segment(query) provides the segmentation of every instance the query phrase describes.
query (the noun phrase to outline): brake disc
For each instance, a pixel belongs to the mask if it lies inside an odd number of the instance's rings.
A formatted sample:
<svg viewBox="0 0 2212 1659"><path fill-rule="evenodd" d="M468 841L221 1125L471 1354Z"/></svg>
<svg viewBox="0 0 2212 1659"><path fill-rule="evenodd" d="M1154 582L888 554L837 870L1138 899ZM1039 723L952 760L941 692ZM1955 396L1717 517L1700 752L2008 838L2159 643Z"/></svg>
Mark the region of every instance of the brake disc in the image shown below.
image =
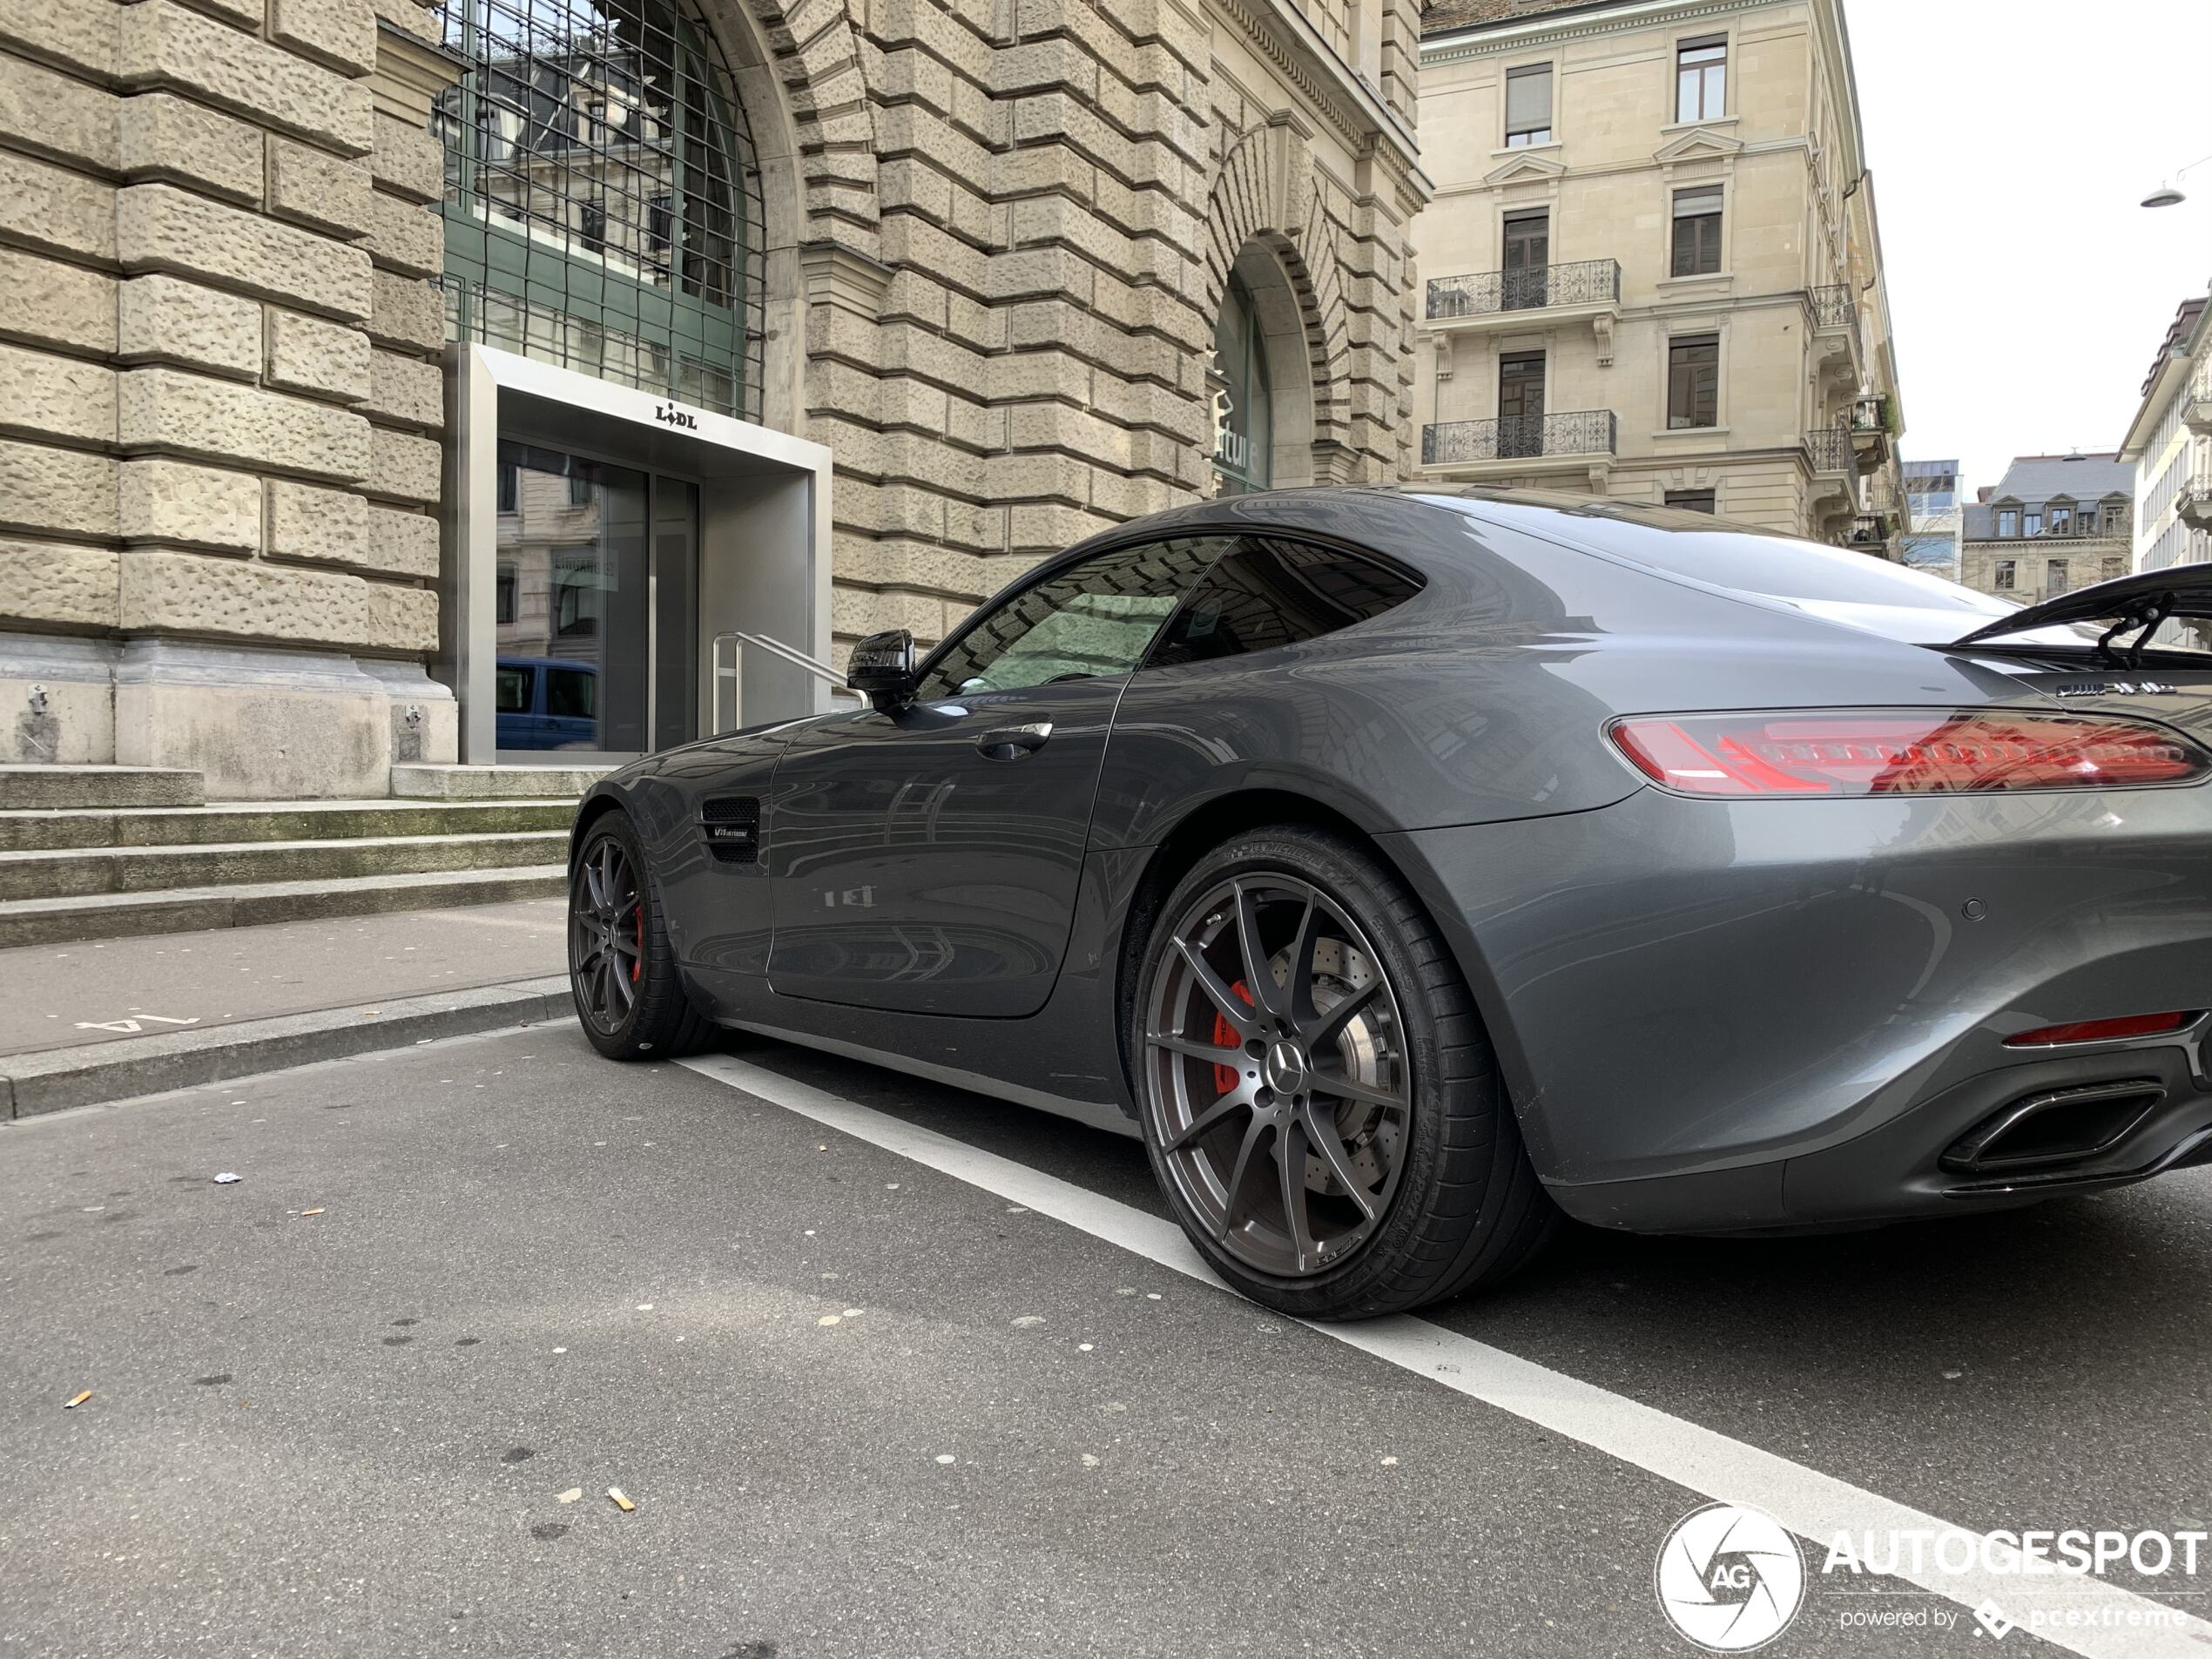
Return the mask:
<svg viewBox="0 0 2212 1659"><path fill-rule="evenodd" d="M1385 1119L1380 1107L1345 1099L1337 1104L1337 1127L1361 1185L1372 1189L1396 1156L1399 1124ZM1349 1020L1337 1039L1338 1054L1346 1079L1378 1088L1386 1087L1386 1068L1397 1063L1388 1047L1390 1036L1380 1014L1385 1001L1378 997ZM1316 942L1312 960L1314 1006L1323 1014L1372 983L1378 973L1362 954L1342 941L1325 938ZM1305 1162L1305 1186L1313 1192L1343 1194L1326 1163L1309 1150ZM1271 959L1270 967L1278 983L1287 981L1290 965L1286 950Z"/></svg>

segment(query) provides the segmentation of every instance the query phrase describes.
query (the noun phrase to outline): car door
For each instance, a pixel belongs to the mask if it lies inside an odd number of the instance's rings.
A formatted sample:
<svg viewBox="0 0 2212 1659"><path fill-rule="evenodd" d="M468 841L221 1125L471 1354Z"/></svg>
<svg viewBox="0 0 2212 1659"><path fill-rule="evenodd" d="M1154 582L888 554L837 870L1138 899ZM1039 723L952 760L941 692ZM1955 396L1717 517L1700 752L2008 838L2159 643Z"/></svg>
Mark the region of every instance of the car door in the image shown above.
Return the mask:
<svg viewBox="0 0 2212 1659"><path fill-rule="evenodd" d="M1111 550L1045 576L981 612L927 664L915 702L893 712L864 710L797 732L777 765L767 838L775 920L768 980L777 995L925 1014L1007 1017L1035 1014L1049 997L1067 943L1100 767L1115 711L1130 675L1177 603L1227 543L1224 538L1179 538Z"/></svg>
<svg viewBox="0 0 2212 1659"><path fill-rule="evenodd" d="M497 662L496 671L496 744L502 750L529 750L543 746L543 722L537 712L538 670L528 662L502 658Z"/></svg>

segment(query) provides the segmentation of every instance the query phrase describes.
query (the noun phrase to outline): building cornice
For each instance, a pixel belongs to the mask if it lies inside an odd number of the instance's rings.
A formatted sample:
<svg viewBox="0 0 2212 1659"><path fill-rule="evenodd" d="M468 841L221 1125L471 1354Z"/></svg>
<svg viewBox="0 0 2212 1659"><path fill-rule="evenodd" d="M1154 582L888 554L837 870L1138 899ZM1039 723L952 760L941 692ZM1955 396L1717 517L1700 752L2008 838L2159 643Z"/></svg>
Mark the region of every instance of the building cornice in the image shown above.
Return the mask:
<svg viewBox="0 0 2212 1659"><path fill-rule="evenodd" d="M2212 333L2212 304L2200 314L2189 335L2168 348L2139 403L2138 409L2115 455L2118 459L2140 462L2168 405L2188 387L2199 348Z"/></svg>
<svg viewBox="0 0 2212 1659"><path fill-rule="evenodd" d="M1397 150L1410 166L1420 153L1414 132L1336 53L1309 19L1285 0L1209 0L1209 8L1235 26L1249 45L1269 64L1308 98L1356 155L1365 149L1371 134L1383 141L1376 147Z"/></svg>
<svg viewBox="0 0 2212 1659"><path fill-rule="evenodd" d="M1419 59L1423 67L1479 58L1522 50L1533 44L1598 37L1662 24L1733 15L1771 8L1777 0L1623 0L1616 5L1535 15L1522 20L1477 24L1421 39ZM1844 118L1846 183L1864 169L1863 136L1856 82L1839 0L1801 0L1808 8L1826 49L1823 55L1835 80Z"/></svg>
<svg viewBox="0 0 2212 1659"><path fill-rule="evenodd" d="M1773 4L1775 0L1624 0L1616 6L1533 15L1524 20L1470 25L1460 30L1422 37L1419 54L1422 64L1454 62L1520 50L1533 42L1589 37L1648 26L1656 22L1752 10Z"/></svg>

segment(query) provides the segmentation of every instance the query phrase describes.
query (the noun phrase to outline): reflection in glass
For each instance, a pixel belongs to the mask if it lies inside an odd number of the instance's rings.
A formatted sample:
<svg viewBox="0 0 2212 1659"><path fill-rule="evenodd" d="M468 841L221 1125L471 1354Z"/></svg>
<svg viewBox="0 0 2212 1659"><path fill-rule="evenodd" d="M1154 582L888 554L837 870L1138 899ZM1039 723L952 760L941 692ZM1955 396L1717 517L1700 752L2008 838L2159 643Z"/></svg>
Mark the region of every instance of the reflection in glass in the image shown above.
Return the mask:
<svg viewBox="0 0 2212 1659"><path fill-rule="evenodd" d="M756 415L761 330L761 263L750 249L760 218L759 175L747 125L713 39L671 0L441 0L444 41L468 65L461 83L440 97L433 125L445 145L448 333L731 415Z"/></svg>
<svg viewBox="0 0 2212 1659"><path fill-rule="evenodd" d="M576 750L633 753L655 746L648 741L648 677L651 650L647 475L538 447L502 441L498 464L513 479L512 504L498 514L497 551L502 605L496 625L496 744L501 750ZM692 670L689 633L678 645L686 675ZM690 703L679 700L679 715L688 720Z"/></svg>

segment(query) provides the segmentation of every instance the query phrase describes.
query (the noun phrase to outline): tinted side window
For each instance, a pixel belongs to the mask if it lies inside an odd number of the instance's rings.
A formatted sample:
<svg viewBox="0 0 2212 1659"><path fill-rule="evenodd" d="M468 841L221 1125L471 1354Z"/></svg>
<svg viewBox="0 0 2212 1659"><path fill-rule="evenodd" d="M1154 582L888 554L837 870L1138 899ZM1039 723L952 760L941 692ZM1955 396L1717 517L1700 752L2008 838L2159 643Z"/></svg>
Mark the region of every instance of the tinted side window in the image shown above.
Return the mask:
<svg viewBox="0 0 2212 1659"><path fill-rule="evenodd" d="M547 713L554 717L590 718L596 716L597 670L583 669L556 669L548 673Z"/></svg>
<svg viewBox="0 0 2212 1659"><path fill-rule="evenodd" d="M529 713L532 698L532 671L522 668L502 667L496 668L495 682L496 713Z"/></svg>
<svg viewBox="0 0 2212 1659"><path fill-rule="evenodd" d="M1128 674L1143 658L1161 624L1227 543L1223 538L1184 538L1120 549L1087 560L1017 594L971 624L927 671L918 695L928 701L976 691L1014 690L1061 681Z"/></svg>
<svg viewBox="0 0 2212 1659"><path fill-rule="evenodd" d="M1323 636L1386 612L1419 592L1419 582L1375 562L1339 550L1297 543L1246 538L1208 571L1184 610L1174 618L1145 664L1148 668L1206 661L1278 647Z"/></svg>

